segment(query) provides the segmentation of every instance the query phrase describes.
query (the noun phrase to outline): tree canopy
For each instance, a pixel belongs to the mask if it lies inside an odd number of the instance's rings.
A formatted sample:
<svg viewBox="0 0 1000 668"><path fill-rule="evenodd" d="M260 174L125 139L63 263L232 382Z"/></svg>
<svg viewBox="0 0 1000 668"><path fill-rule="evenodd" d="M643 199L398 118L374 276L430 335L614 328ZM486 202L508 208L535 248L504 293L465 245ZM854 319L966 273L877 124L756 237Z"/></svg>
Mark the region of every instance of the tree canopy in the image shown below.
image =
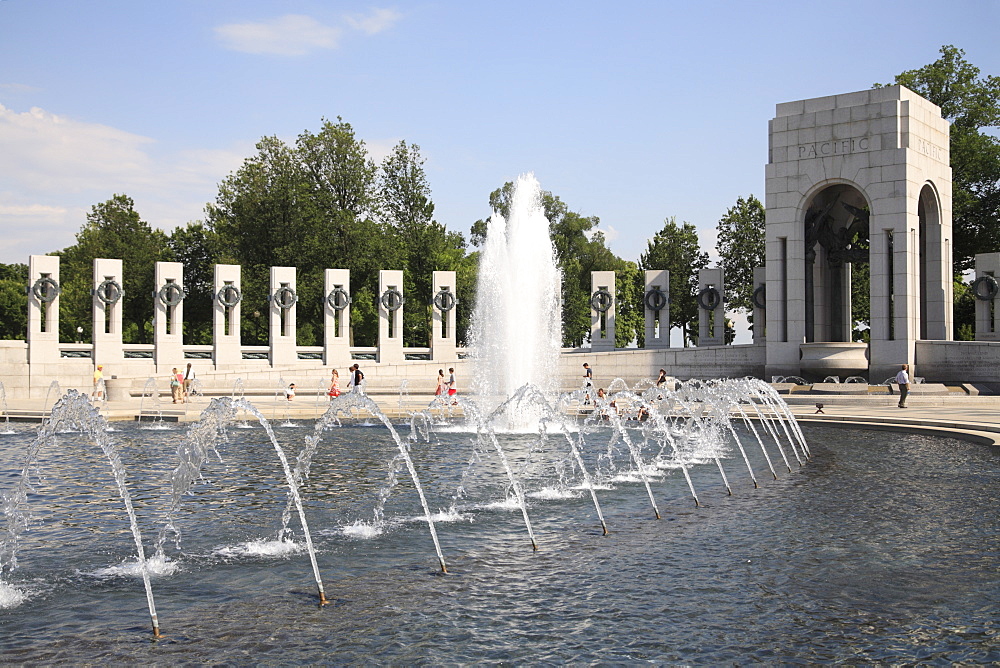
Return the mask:
<svg viewBox="0 0 1000 668"><path fill-rule="evenodd" d="M697 337L697 308L696 297L698 285L698 270L708 265L708 255L700 250L697 229L689 222L677 223L675 216L664 220L664 226L647 243L647 250L640 258L639 267L643 270L666 270L670 272L669 283L670 304L669 308L671 329L680 327L685 346Z"/></svg>
<svg viewBox="0 0 1000 668"><path fill-rule="evenodd" d="M973 267L975 253L1000 251L1000 140L983 130L1000 126L1000 76L981 76L980 69L966 60L964 51L952 45L945 45L940 48L941 55L936 61L917 69L904 71L895 77L894 83L903 85L941 107L942 115L951 122L950 135L950 159L953 172L953 249L956 268L961 272Z"/></svg>
<svg viewBox="0 0 1000 668"><path fill-rule="evenodd" d="M752 193L747 199L739 197L736 202L719 221L717 228L717 251L722 261L725 274L725 297L727 306L749 312L753 310L752 297L754 289L753 272L755 267L763 266L765 262L765 207Z"/></svg>

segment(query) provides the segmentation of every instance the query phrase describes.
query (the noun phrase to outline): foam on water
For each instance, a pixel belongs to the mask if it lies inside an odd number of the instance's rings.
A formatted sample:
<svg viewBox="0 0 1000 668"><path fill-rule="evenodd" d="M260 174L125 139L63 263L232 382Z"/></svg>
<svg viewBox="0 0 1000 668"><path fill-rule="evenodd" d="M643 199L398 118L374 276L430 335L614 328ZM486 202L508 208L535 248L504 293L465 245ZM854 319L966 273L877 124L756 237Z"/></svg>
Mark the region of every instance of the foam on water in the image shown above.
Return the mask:
<svg viewBox="0 0 1000 668"><path fill-rule="evenodd" d="M371 539L383 534L383 528L375 524L358 520L354 524L341 527L340 532L344 536L363 539Z"/></svg>
<svg viewBox="0 0 1000 668"><path fill-rule="evenodd" d="M7 609L16 607L20 605L29 598L28 594L22 590L2 582L0 582L0 609Z"/></svg>
<svg viewBox="0 0 1000 668"><path fill-rule="evenodd" d="M248 556L271 557L283 557L305 551L305 546L294 541L284 540L266 540L260 539L233 546L224 546L213 550L213 555L224 557L239 557Z"/></svg>
<svg viewBox="0 0 1000 668"><path fill-rule="evenodd" d="M85 574L100 578L119 577L132 577L141 578L143 574L142 564L137 559L130 559L117 565L109 566ZM147 558L146 563L146 574L153 576L170 576L180 571L180 564L163 555L158 554Z"/></svg>
<svg viewBox="0 0 1000 668"><path fill-rule="evenodd" d="M489 510L517 510L521 507L517 497L507 497L507 498L480 506L481 508Z"/></svg>
<svg viewBox="0 0 1000 668"><path fill-rule="evenodd" d="M582 495L573 490L549 486L528 494L529 497L544 500L557 500L578 498Z"/></svg>

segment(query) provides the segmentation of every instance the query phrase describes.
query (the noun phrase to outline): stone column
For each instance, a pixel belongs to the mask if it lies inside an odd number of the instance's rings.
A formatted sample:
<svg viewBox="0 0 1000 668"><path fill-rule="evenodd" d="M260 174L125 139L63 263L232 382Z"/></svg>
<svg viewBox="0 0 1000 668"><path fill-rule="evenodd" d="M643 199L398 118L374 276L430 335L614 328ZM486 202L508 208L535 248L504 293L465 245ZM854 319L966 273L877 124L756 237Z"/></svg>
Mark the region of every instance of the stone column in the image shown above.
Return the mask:
<svg viewBox="0 0 1000 668"><path fill-rule="evenodd" d="M93 362L105 366L105 375L109 377L121 368L124 358L122 332L123 317L122 260L95 258L93 262Z"/></svg>
<svg viewBox="0 0 1000 668"><path fill-rule="evenodd" d="M434 271L432 275L433 294L432 299L432 330L431 339L432 357L433 361L450 362L457 361L457 350L455 329L457 320L456 271Z"/></svg>
<svg viewBox="0 0 1000 668"><path fill-rule="evenodd" d="M216 369L242 363L241 336L241 265L216 264L214 268L213 295L213 331L214 363Z"/></svg>
<svg viewBox="0 0 1000 668"><path fill-rule="evenodd" d="M643 298L645 319L645 349L662 349L670 347L670 314L669 309L670 299L669 270L645 270L645 289Z"/></svg>
<svg viewBox="0 0 1000 668"><path fill-rule="evenodd" d="M344 367L351 365L350 338L350 313L351 309L350 286L350 269L326 269L324 273L324 361L327 366Z"/></svg>
<svg viewBox="0 0 1000 668"><path fill-rule="evenodd" d="M699 270L699 291L698 295L699 317L699 347L725 344L725 292L723 268L704 268Z"/></svg>
<svg viewBox="0 0 1000 668"><path fill-rule="evenodd" d="M270 267L269 298L269 329L270 361L272 366L295 364L298 360L296 342L296 314L298 297L296 291L296 267Z"/></svg>
<svg viewBox="0 0 1000 668"><path fill-rule="evenodd" d="M1000 253L985 253L975 255L975 268L976 278L973 284L975 300L975 341L1000 341L1000 292L997 288L997 278L1000 274ZM990 294L994 295L991 299Z"/></svg>
<svg viewBox="0 0 1000 668"><path fill-rule="evenodd" d="M590 301L592 321L591 332L591 346L594 351L613 351L615 347L615 313L616 277L614 271L593 271L591 275L592 288Z"/></svg>
<svg viewBox="0 0 1000 668"><path fill-rule="evenodd" d="M752 298L753 332L753 340L754 344L764 344L766 340L766 267L755 267L753 271L753 278L754 290Z"/></svg>
<svg viewBox="0 0 1000 668"><path fill-rule="evenodd" d="M378 363L398 363L405 360L403 349L403 274L402 270L379 270L379 297L378 308L379 318Z"/></svg>
<svg viewBox="0 0 1000 668"><path fill-rule="evenodd" d="M175 366L179 368L184 364L183 343L182 335L183 327L183 300L185 296L183 280L183 264L176 262L155 262L154 325L154 356L158 375Z"/></svg>
<svg viewBox="0 0 1000 668"><path fill-rule="evenodd" d="M58 363L60 359L59 342L59 295L62 287L59 281L60 260L59 256L31 255L29 259L28 324L27 336L28 350L28 361L30 365Z"/></svg>

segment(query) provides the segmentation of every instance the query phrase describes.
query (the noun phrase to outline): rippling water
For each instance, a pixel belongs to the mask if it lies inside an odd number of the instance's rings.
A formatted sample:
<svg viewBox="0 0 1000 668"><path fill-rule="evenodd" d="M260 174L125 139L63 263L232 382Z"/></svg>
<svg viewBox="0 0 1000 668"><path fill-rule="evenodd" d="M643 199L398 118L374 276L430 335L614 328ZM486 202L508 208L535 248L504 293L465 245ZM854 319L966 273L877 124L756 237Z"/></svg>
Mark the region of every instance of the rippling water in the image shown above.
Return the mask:
<svg viewBox="0 0 1000 668"><path fill-rule="evenodd" d="M449 573L442 574L405 467L385 505L385 530L371 530L372 511L396 451L382 428L349 426L326 432L302 492L330 605L319 610L308 557L301 550L277 553L266 546L280 526L286 491L280 466L262 429L233 430L176 518L182 542L166 551L177 571L152 579L163 640L151 642L142 583L120 566L134 561L135 549L118 495L100 451L68 433L42 452L31 508L37 521L19 549L20 566L5 578L27 600L0 612L0 657L6 662L178 662L605 663L980 663L1000 661L1000 520L1000 450L949 439L814 427L806 429L814 460L773 480L758 452L750 451L760 489L754 489L738 451L723 459L735 495L728 497L714 463L695 465L691 475L702 506L695 508L680 470L666 469L650 481L663 520L656 520L642 484L629 481L627 458L617 451L606 459L608 434L592 434L585 457L592 472L603 475L598 496L611 534L603 537L594 507L556 439L526 460L531 438L510 436L503 441L513 464L522 474L539 551L533 553L519 509L506 502L507 482L493 456L469 470L471 435L442 432L411 449L433 512L442 511L437 527ZM167 480L183 430L153 432L115 425L143 534L150 546L163 523L169 492ZM31 432L22 427L18 434L0 436L0 492L14 487ZM297 453L311 424L276 430L290 457ZM448 515L460 482L467 492Z"/></svg>

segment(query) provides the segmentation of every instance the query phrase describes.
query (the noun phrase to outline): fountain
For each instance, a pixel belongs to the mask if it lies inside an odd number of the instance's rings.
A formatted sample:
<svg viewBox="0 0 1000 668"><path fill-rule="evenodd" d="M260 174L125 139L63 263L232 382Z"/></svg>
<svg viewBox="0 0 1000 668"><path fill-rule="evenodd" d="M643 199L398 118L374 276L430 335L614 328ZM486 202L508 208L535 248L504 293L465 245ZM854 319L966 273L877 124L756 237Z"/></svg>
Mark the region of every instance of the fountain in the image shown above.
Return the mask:
<svg viewBox="0 0 1000 668"><path fill-rule="evenodd" d="M139 411L137 419L140 422L148 421L152 423L146 428L153 429L168 429L163 420L162 403L157 386L156 378L150 377L145 382L140 400Z"/></svg>
<svg viewBox="0 0 1000 668"><path fill-rule="evenodd" d="M0 476L7 525L0 548L0 643L7 661L19 663L309 662L314 661L416 663L899 663L986 663L1000 660L1000 631L992 620L1000 597L994 554L982 538L999 532L1000 459L986 446L921 436L811 427L808 439L775 389L758 379L691 381L667 390L649 379L612 381L609 395L584 405L585 390L558 393L558 283L535 179L519 178L507 220L494 214L482 260L484 276L474 320L476 394L414 410L405 385L400 387L399 423L361 391L328 401L309 433L276 429L284 396L276 392L268 420L236 380L231 396L213 400L185 434L124 425L113 442L87 398L71 393L60 400L36 440L21 432L0 438ZM97 441L111 463L126 514L103 511L108 493L83 466L98 463L81 444ZM157 638L161 634L152 589L169 634L157 643L138 642L133 612L141 609L140 576ZM80 458L40 462L39 451L56 445ZM306 552L317 591L302 587ZM885 471L892 471L894 494L886 494ZM135 547L122 550L124 535L131 534Z"/></svg>
<svg viewBox="0 0 1000 668"><path fill-rule="evenodd" d="M561 336L560 302L561 282L549 233L549 224L542 208L540 185L533 175L524 175L517 179L511 198L509 215L506 219L497 211L492 215L480 260L476 307L473 314L470 344L474 358L473 388L485 411L490 412L523 385L528 384L540 388L544 395L552 395L558 376L558 364Z"/></svg>
<svg viewBox="0 0 1000 668"><path fill-rule="evenodd" d="M0 411L2 411L4 422L4 430L0 433L9 435L14 433L10 427L10 418L8 410L6 395L6 390L2 382L0 382Z"/></svg>

